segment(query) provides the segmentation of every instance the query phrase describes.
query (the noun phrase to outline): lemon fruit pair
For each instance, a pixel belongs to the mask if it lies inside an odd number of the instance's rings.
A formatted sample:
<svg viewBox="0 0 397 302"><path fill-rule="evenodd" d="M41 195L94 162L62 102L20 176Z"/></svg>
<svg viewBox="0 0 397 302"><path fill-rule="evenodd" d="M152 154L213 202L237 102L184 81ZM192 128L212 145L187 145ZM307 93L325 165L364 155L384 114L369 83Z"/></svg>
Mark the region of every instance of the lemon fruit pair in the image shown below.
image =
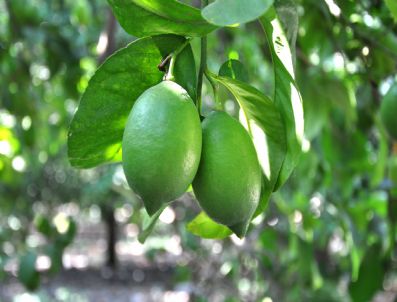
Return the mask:
<svg viewBox="0 0 397 302"><path fill-rule="evenodd" d="M261 173L255 149L248 133L238 121L223 112L213 112L200 124L200 119L193 102L184 89L173 81L165 81L150 88L139 97L129 115L124 132L122 146L124 171L129 185L142 199L149 215L155 214L163 205L181 196L191 183L198 202L209 217L219 223L227 226L239 236L244 236L250 220L259 202L261 186Z"/></svg>

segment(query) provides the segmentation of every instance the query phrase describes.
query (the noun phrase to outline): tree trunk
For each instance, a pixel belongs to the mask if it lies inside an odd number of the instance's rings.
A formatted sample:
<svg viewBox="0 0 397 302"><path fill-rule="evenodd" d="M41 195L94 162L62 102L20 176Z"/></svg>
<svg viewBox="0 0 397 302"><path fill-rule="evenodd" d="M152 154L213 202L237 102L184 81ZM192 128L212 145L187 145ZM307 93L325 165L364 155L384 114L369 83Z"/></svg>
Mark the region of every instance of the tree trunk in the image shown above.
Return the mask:
<svg viewBox="0 0 397 302"><path fill-rule="evenodd" d="M102 206L101 208L103 221L105 222L107 237L107 254L106 265L114 270L117 269L117 262L118 264L116 251L117 235L117 223L114 217L114 208L110 206Z"/></svg>
<svg viewBox="0 0 397 302"><path fill-rule="evenodd" d="M114 270L117 269L117 256L116 252L117 234L117 223L114 217L114 208L111 206L103 205L101 207L102 217L104 222L106 226L107 238L107 253L106 266L107 266ZM104 62L108 56L109 56L114 52L116 47L115 38L115 32L117 27L117 23L115 18L111 10L109 8L108 13L108 19L104 33L106 37L106 46L104 52L99 54L98 60L99 64Z"/></svg>

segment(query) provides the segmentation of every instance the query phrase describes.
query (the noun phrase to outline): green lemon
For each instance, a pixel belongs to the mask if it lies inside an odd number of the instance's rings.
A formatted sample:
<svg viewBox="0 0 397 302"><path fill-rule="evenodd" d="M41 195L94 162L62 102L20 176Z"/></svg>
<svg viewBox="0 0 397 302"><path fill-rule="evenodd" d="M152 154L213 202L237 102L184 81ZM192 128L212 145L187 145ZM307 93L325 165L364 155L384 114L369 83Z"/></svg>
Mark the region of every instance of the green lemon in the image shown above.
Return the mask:
<svg viewBox="0 0 397 302"><path fill-rule="evenodd" d="M253 143L248 133L239 122L224 112L213 112L202 122L203 142L201 160L197 174L193 182L193 190L200 205L203 209L214 221L227 226L241 238L245 235L250 220L259 202L261 189L261 170Z"/></svg>
<svg viewBox="0 0 397 302"><path fill-rule="evenodd" d="M385 127L389 134L393 139L397 140L397 83L392 86L384 97L381 103L381 107L380 112L382 121Z"/></svg>
<svg viewBox="0 0 397 302"><path fill-rule="evenodd" d="M140 195L150 216L160 209L163 205L179 197L185 192L195 176L199 163L201 151L202 137L199 117L195 106L186 91L176 83L168 81L163 82L146 90L137 100L131 111L126 124L122 144L123 167L128 183L135 192Z"/></svg>

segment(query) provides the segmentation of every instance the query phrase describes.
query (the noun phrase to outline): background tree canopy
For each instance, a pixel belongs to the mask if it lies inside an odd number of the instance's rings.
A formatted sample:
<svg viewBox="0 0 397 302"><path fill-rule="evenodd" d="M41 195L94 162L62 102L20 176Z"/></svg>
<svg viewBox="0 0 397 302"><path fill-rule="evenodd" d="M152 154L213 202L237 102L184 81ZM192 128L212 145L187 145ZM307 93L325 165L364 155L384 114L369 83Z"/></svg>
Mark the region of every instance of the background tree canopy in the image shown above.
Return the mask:
<svg viewBox="0 0 397 302"><path fill-rule="evenodd" d="M188 224L200 211L190 191L165 210L156 225L152 225L139 200L128 187L119 162L84 170L73 169L67 159L67 133L80 99L96 69L110 54L134 40L123 28L129 28L128 22L115 10L119 25L105 0L2 0L0 7L0 301L97 301L101 295L117 301L385 301L395 301L397 293L396 254L397 188L397 145L385 130L380 118L380 107L385 96L397 98L397 49L397 6L394 0L323 0L279 0L274 3L292 49L297 82L302 95L305 121L303 153L291 177L281 189L272 195L265 212L258 216L243 240L207 226L207 237L228 237L222 240L204 239L191 234L208 221L202 216ZM239 59L244 65L239 72L242 81L249 82L260 91L271 92L276 87L270 52L259 21L215 30L208 35L208 67L218 71L224 61ZM238 104L227 89L219 87L219 96L230 115L238 115ZM203 94L203 112L208 112L213 106L212 84L206 81ZM191 42L195 60L199 62L200 44L197 38ZM152 29L136 27L132 33L138 36ZM209 12L204 15L215 22L220 15ZM201 1L181 1L199 8ZM152 226L154 230L143 245L139 240L147 236ZM193 30L187 21L185 30ZM215 29L209 25L204 32Z"/></svg>

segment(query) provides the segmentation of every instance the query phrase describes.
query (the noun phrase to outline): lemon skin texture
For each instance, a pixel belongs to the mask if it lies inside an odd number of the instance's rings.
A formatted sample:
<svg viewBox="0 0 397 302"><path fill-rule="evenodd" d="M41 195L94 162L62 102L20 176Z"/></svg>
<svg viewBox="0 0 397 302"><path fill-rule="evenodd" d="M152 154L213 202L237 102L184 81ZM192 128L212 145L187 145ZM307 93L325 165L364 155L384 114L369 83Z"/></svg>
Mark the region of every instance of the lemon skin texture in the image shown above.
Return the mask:
<svg viewBox="0 0 397 302"><path fill-rule="evenodd" d="M395 140L397 140L397 83L395 83L389 90L382 100L381 105L380 111L381 119L387 131L391 137Z"/></svg>
<svg viewBox="0 0 397 302"><path fill-rule="evenodd" d="M261 170L253 143L248 133L240 123L226 113L214 111L202 122L203 138L202 154L198 171L193 183L193 190L198 201L203 210L215 221L229 227L239 238L244 236L251 218L259 202L261 190Z"/></svg>
<svg viewBox="0 0 397 302"><path fill-rule="evenodd" d="M135 193L139 194L149 215L156 213L163 205L179 197L185 192L195 176L200 160L202 140L202 135L199 115L188 93L179 85L171 81L164 81L159 84L148 89L139 97L133 107L127 120L122 142L122 162L125 175L128 183Z"/></svg>

